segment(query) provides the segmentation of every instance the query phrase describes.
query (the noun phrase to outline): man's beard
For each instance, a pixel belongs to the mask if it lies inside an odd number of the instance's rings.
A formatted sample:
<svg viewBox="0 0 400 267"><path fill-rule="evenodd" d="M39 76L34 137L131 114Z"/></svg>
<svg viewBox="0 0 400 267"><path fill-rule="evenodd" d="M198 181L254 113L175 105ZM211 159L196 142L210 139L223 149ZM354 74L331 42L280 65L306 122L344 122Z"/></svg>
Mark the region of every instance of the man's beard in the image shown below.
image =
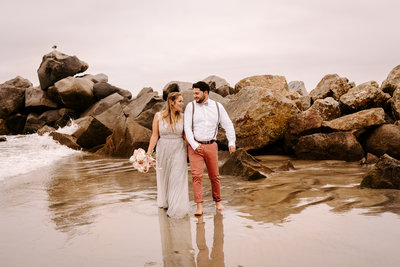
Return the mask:
<svg viewBox="0 0 400 267"><path fill-rule="evenodd" d="M203 97L196 101L196 102L200 104L204 102L206 97L203 95Z"/></svg>

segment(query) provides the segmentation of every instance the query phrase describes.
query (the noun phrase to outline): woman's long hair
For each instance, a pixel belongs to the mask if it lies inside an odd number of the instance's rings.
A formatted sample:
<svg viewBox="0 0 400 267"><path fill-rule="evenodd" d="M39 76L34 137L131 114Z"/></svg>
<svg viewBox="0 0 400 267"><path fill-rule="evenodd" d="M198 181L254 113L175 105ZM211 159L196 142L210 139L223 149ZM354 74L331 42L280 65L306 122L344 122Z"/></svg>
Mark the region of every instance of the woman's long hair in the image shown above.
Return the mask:
<svg viewBox="0 0 400 267"><path fill-rule="evenodd" d="M175 100L180 96L182 96L180 92L171 92L173 93L169 93L167 99L166 104L166 108L163 110L162 115L163 120L167 121L168 126L175 130L176 128L176 124L182 119L182 115L180 111L177 111L173 112L173 110L172 106Z"/></svg>

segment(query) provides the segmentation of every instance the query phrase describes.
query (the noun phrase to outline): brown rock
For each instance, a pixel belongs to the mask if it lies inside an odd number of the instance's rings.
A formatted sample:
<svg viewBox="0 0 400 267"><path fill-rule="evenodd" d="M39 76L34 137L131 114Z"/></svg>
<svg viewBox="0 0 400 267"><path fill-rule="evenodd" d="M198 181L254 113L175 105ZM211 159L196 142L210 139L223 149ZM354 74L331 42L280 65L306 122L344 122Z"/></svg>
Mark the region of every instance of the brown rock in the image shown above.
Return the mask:
<svg viewBox="0 0 400 267"><path fill-rule="evenodd" d="M98 154L116 156L120 157L129 158L133 153L134 149L140 148L147 149L151 135L151 131L135 122L132 117L128 117L127 119L119 124L114 131L107 139L106 143L103 148L99 149L96 153Z"/></svg>
<svg viewBox="0 0 400 267"><path fill-rule="evenodd" d="M292 90L298 93L302 96L308 96L308 93L305 87L305 85L303 81L291 81L288 85L289 90Z"/></svg>
<svg viewBox="0 0 400 267"><path fill-rule="evenodd" d="M36 132L45 125L54 126L55 122L60 119L60 115L58 110L49 110L39 115L34 113L30 113L27 117L23 133L32 133Z"/></svg>
<svg viewBox="0 0 400 267"><path fill-rule="evenodd" d="M368 165L378 163L376 162L380 159L378 157L370 153L367 153L366 157L365 157L360 161L360 165Z"/></svg>
<svg viewBox="0 0 400 267"><path fill-rule="evenodd" d="M388 189L400 189L400 161L393 158L386 154L382 155L376 164L374 169L369 172L363 179L360 185L362 189L363 188Z"/></svg>
<svg viewBox="0 0 400 267"><path fill-rule="evenodd" d="M384 124L366 134L364 138L363 145L365 151L373 154L379 157L385 154L387 154L395 158L400 159L400 127L392 124Z"/></svg>
<svg viewBox="0 0 400 267"><path fill-rule="evenodd" d="M234 90L226 80L220 77L214 75L210 75L212 76L209 76L202 81L206 82L210 87L210 90L213 92L218 94L224 97L234 92Z"/></svg>
<svg viewBox="0 0 400 267"><path fill-rule="evenodd" d="M140 114L139 116L135 118L135 121L141 125L151 130L152 130L152 125L153 119L156 113L164 109L165 105L165 102L160 102L153 105L152 108L148 109Z"/></svg>
<svg viewBox="0 0 400 267"><path fill-rule="evenodd" d="M81 117L89 116L89 115L94 117L101 114L102 113L117 103L121 102L124 98L120 94L116 93L113 94L108 96L102 99L94 104L82 113Z"/></svg>
<svg viewBox="0 0 400 267"><path fill-rule="evenodd" d="M283 96L286 96L289 92L289 91L286 79L284 76L268 75L261 75L257 76L253 76L245 78L238 82L235 86L235 93L237 93L244 88L251 86L255 88L268 88L270 92L271 91L275 91L275 94L279 94Z"/></svg>
<svg viewBox="0 0 400 267"><path fill-rule="evenodd" d="M56 130L56 129L50 126L46 125L44 126L38 130L37 129L37 134L41 136L42 136L47 133L50 133Z"/></svg>
<svg viewBox="0 0 400 267"><path fill-rule="evenodd" d="M313 104L310 109L315 111L319 113L323 119L325 121L329 121L337 118L340 117L341 113L339 102L338 102L334 99L332 97L328 97L324 99L317 99Z"/></svg>
<svg viewBox="0 0 400 267"><path fill-rule="evenodd" d="M8 81L0 85L0 118L6 118L10 115L18 112L22 110L24 106L25 102L25 90L33 85L30 81L19 76L17 77Z"/></svg>
<svg viewBox="0 0 400 267"><path fill-rule="evenodd" d="M25 123L27 119L27 116L19 113L9 116L6 120L6 126L10 134L22 134L24 129Z"/></svg>
<svg viewBox="0 0 400 267"><path fill-rule="evenodd" d="M132 95L130 91L119 88L112 85L106 82L100 82L93 85L93 93L96 97L98 99L102 99L106 97L115 93L117 93L122 96L126 98L131 99L132 97Z"/></svg>
<svg viewBox="0 0 400 267"><path fill-rule="evenodd" d="M29 111L30 112L34 112L41 113L50 109L56 109L58 105L53 101L51 100L46 91L44 91L39 87L30 87L25 90L25 109Z"/></svg>
<svg viewBox="0 0 400 267"><path fill-rule="evenodd" d="M272 173L272 170L267 167L263 165L257 160L245 151L243 149L239 149L230 156L228 160L224 163L220 169L221 174L224 175L240 176L248 180L255 180L268 177L268 174Z"/></svg>
<svg viewBox="0 0 400 267"><path fill-rule="evenodd" d="M95 100L93 93L93 82L86 79L81 79L70 77L61 80L55 83L55 86L60 97L63 103L66 107L81 111L84 110L93 104Z"/></svg>
<svg viewBox="0 0 400 267"><path fill-rule="evenodd" d="M225 107L234 125L237 139L236 145L246 150L253 149L258 149L273 143L283 138L286 131L289 118L301 112L292 101L281 95L279 91L269 89L261 87L248 87L240 90L229 102Z"/></svg>
<svg viewBox="0 0 400 267"><path fill-rule="evenodd" d="M316 88L311 91L310 94L314 102L318 99L323 99L327 97L332 97L336 100L339 100L342 95L348 92L351 87L348 83L348 79L343 77L340 77L336 74L329 74L324 76L322 80L317 84Z"/></svg>
<svg viewBox="0 0 400 267"><path fill-rule="evenodd" d="M228 105L229 100L216 93L210 91L209 98L210 99L216 101L220 103L226 108L227 103ZM194 100L193 93L193 91L192 90L189 90L181 92L183 98L184 104L183 111L186 107L186 105Z"/></svg>
<svg viewBox="0 0 400 267"><path fill-rule="evenodd" d="M385 111L381 108L374 108L372 109L364 110L329 121L324 121L321 126L325 127L339 131L344 131L357 130L365 128L372 126L380 125L385 123Z"/></svg>
<svg viewBox="0 0 400 267"><path fill-rule="evenodd" d="M165 102L166 101L169 93L174 92L182 92L188 90L192 90L192 83L188 82L175 81L171 81L164 86L163 90L163 94L162 98Z"/></svg>
<svg viewBox="0 0 400 267"><path fill-rule="evenodd" d="M94 75L90 74L86 74L82 76L76 78L82 78L87 79L93 82L94 84L102 82L108 82L108 76L105 74L102 73Z"/></svg>
<svg viewBox="0 0 400 267"><path fill-rule="evenodd" d="M9 133L9 132L6 126L6 120L0 118L0 135L8 135Z"/></svg>
<svg viewBox="0 0 400 267"><path fill-rule="evenodd" d="M296 169L293 164L289 159L287 162L275 169L275 171L285 171L296 170Z"/></svg>
<svg viewBox="0 0 400 267"><path fill-rule="evenodd" d="M371 81L359 85L351 89L345 94L340 97L340 103L343 109L352 112L371 108L380 107L384 105L390 98L390 95L380 90L379 85L375 81Z"/></svg>
<svg viewBox="0 0 400 267"><path fill-rule="evenodd" d="M130 101L129 104L124 107L124 113L128 116L134 119L135 118L145 111L152 108L155 104L162 102L164 101L159 97L157 92L152 92L150 93L144 94L139 97L135 99Z"/></svg>
<svg viewBox="0 0 400 267"><path fill-rule="evenodd" d="M112 131L102 123L96 119L92 117L89 117L88 121L84 127L73 134L73 136L78 136L77 139L76 143L80 145L80 146L84 148L89 149L94 147L105 143L108 136L112 134Z"/></svg>
<svg viewBox="0 0 400 267"><path fill-rule="evenodd" d="M142 95L154 92L153 88L151 87L144 87L139 93L136 97L137 98L141 97Z"/></svg>
<svg viewBox="0 0 400 267"><path fill-rule="evenodd" d="M364 156L364 152L362 147L353 134L348 132L334 132L329 134L319 133L300 137L295 149L296 156L300 159L322 160L323 159L337 160L354 161L360 160Z"/></svg>
<svg viewBox="0 0 400 267"><path fill-rule="evenodd" d="M48 135L50 136L56 141L60 143L62 145L64 145L72 149L77 150L82 150L82 147L77 144L77 142L76 138L70 135L53 131Z"/></svg>
<svg viewBox="0 0 400 267"><path fill-rule="evenodd" d="M399 65L392 69L392 70L384 81L382 82L381 89L383 92L388 93L391 95L392 95L394 91L400 88L400 65Z"/></svg>
<svg viewBox="0 0 400 267"><path fill-rule="evenodd" d="M58 51L54 50L51 53L44 55L42 61L38 70L37 71L39 78L40 83L40 87L45 90L56 82L60 80L69 76L73 76L78 73L86 71L88 68L88 64L80 60L75 56L69 56Z"/></svg>
<svg viewBox="0 0 400 267"><path fill-rule="evenodd" d="M393 116L396 120L400 120L400 88L398 89L397 89L393 92L393 96L390 101L391 103L391 108Z"/></svg>

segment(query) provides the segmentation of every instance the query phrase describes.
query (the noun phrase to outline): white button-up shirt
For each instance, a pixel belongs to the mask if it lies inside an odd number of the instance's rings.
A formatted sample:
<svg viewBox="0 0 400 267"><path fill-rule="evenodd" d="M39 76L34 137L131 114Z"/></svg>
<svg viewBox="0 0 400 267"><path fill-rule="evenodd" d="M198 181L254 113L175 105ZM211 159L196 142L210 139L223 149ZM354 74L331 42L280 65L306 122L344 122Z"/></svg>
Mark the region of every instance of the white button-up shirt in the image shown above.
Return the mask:
<svg viewBox="0 0 400 267"><path fill-rule="evenodd" d="M194 101L187 104L184 115L184 127L186 138L193 149L196 150L199 144L196 140L201 141L205 141L216 140L218 119L217 102L213 100L209 99L205 102L200 104ZM223 128L225 129L227 138L230 146L235 146L236 137L235 136L235 131L232 123L226 111L222 105L218 104L220 116L220 122ZM192 118L193 102L195 107L193 122L193 132L192 129Z"/></svg>

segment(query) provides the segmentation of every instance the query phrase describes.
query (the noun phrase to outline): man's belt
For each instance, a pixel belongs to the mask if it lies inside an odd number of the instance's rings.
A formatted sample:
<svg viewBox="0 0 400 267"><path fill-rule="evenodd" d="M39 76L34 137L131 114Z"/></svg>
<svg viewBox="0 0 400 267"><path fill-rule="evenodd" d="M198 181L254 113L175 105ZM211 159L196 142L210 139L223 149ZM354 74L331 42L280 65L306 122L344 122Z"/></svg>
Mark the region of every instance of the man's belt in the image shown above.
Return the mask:
<svg viewBox="0 0 400 267"><path fill-rule="evenodd" d="M197 140L195 141L201 144L214 144L212 143L216 142L216 140L204 141L197 141Z"/></svg>

